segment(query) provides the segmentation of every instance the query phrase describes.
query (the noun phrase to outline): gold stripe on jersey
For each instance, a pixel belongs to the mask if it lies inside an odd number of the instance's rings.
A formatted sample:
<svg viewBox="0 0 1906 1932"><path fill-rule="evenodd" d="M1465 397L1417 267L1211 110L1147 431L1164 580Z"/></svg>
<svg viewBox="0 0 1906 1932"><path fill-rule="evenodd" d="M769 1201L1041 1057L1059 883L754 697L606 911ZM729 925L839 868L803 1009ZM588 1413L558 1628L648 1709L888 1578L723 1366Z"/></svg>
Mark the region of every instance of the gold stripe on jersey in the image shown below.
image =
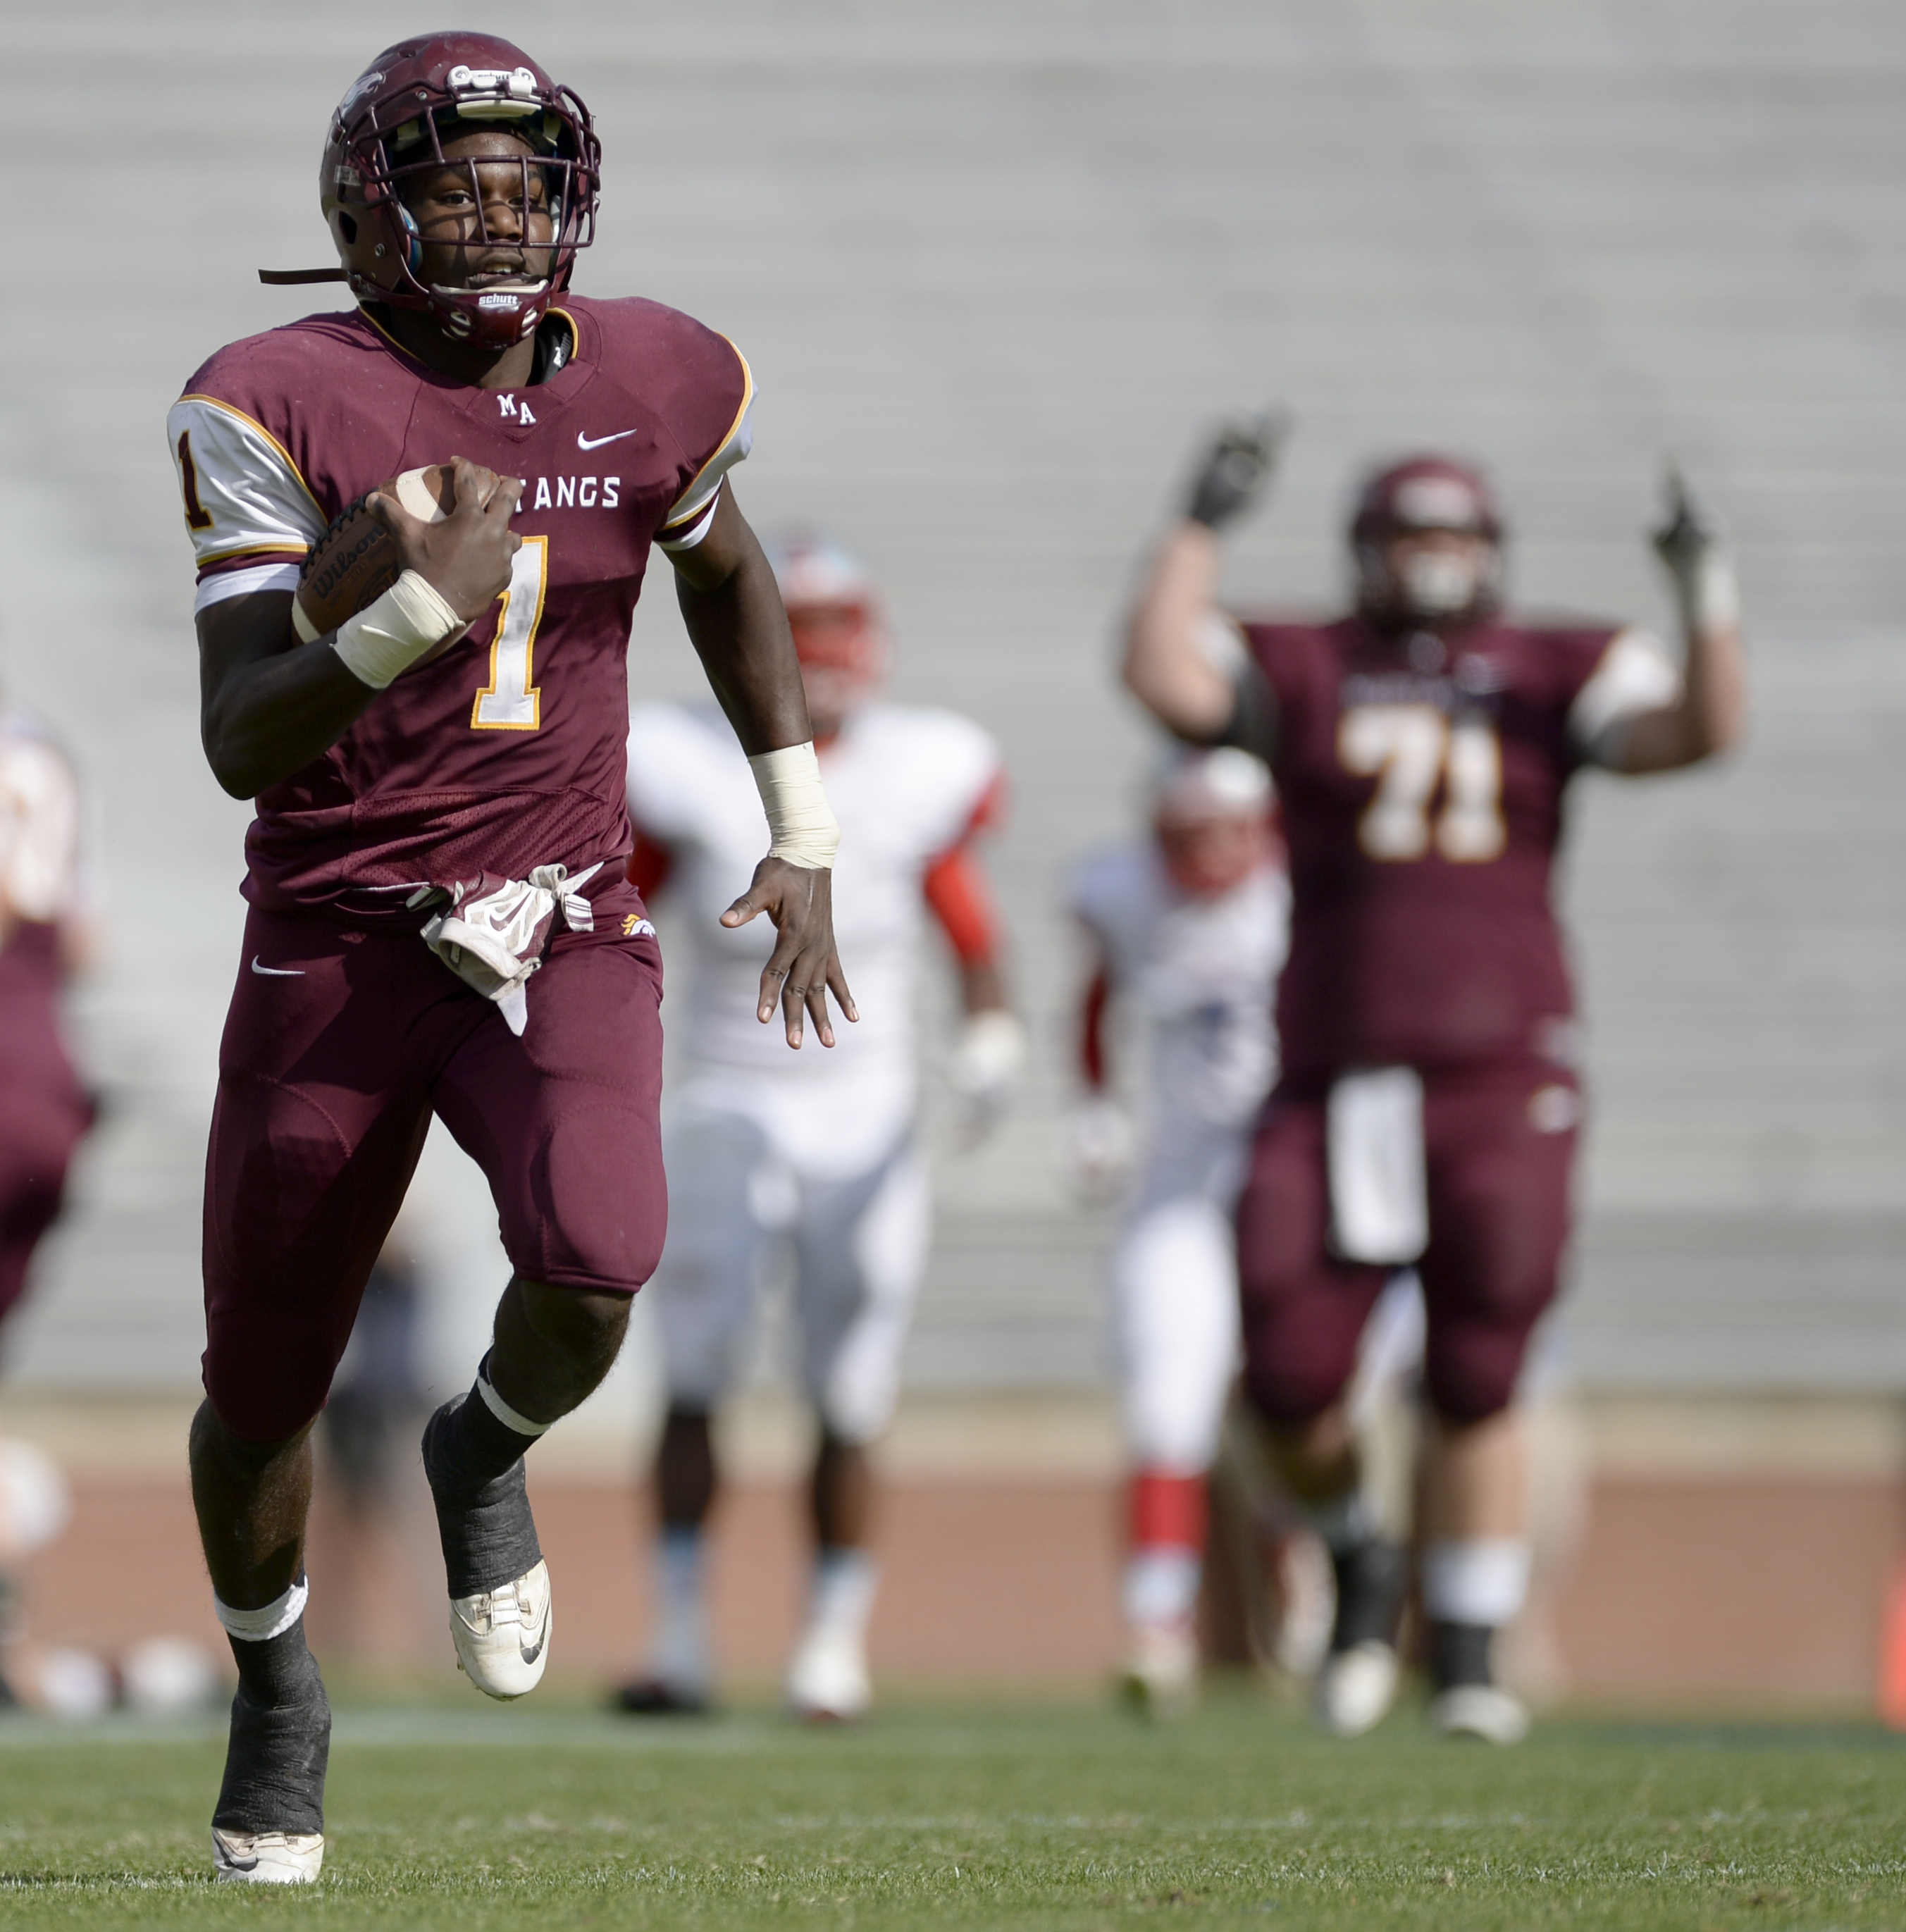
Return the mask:
<svg viewBox="0 0 1906 1932"><path fill-rule="evenodd" d="M743 379L743 394L739 406L728 428L714 451L677 500L677 504L693 495L703 476L731 442L746 418L755 393L751 369L744 355L729 338L723 337L739 362ZM665 539L671 531L692 523L708 508L706 500L666 521L658 531L658 541Z"/></svg>
<svg viewBox="0 0 1906 1932"><path fill-rule="evenodd" d="M309 554L312 546L287 542L251 545L208 554L200 562L201 575L207 567L246 557L280 556L296 559Z"/></svg>

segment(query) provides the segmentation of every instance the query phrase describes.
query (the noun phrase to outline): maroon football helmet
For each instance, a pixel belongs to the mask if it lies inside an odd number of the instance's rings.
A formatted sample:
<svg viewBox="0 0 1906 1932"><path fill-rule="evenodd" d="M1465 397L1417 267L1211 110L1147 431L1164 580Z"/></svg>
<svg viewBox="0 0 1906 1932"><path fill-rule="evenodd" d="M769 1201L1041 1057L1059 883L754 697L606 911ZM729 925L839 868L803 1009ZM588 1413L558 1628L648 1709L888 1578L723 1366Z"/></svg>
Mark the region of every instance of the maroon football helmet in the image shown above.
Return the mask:
<svg viewBox="0 0 1906 1932"><path fill-rule="evenodd" d="M509 42L480 33L444 32L404 40L380 53L346 93L334 116L320 166L320 200L350 285L357 298L429 313L450 338L501 348L533 334L554 296L567 285L576 251L593 241L599 182L599 146L584 104ZM553 225L546 274L519 286L478 289L428 285L419 278L423 248L400 190L407 178L449 166L469 168L480 239L490 239L473 161L445 162L443 141L482 127L518 135L529 150L521 157L523 207L546 206Z"/></svg>
<svg viewBox="0 0 1906 1932"><path fill-rule="evenodd" d="M1361 604L1373 616L1412 622L1452 620L1480 615L1493 604L1500 586L1503 525L1487 484L1477 470L1441 456L1424 454L1388 466L1371 475L1360 490L1349 533L1357 568ZM1478 540L1475 544L1409 557L1400 575L1389 547L1398 537L1442 533Z"/></svg>

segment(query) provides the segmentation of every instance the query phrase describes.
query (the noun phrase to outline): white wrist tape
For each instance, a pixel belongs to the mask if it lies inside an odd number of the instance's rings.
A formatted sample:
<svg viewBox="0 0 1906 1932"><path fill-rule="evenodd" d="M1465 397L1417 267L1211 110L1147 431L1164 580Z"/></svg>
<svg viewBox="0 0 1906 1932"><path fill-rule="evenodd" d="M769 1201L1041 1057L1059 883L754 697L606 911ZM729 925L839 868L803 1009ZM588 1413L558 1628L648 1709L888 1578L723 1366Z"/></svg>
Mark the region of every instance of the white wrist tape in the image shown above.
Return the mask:
<svg viewBox="0 0 1906 1932"><path fill-rule="evenodd" d="M406 569L389 591L339 627L332 646L351 673L367 686L382 690L426 653L465 626L464 621L428 581L416 572Z"/></svg>
<svg viewBox="0 0 1906 1932"><path fill-rule="evenodd" d="M1673 573L1684 622L1690 631L1736 628L1740 621L1740 598L1732 555L1726 548L1717 543L1704 548Z"/></svg>
<svg viewBox="0 0 1906 1932"><path fill-rule="evenodd" d="M809 869L830 869L839 843L839 828L826 798L812 741L749 757L749 762L761 797L772 837L769 856Z"/></svg>

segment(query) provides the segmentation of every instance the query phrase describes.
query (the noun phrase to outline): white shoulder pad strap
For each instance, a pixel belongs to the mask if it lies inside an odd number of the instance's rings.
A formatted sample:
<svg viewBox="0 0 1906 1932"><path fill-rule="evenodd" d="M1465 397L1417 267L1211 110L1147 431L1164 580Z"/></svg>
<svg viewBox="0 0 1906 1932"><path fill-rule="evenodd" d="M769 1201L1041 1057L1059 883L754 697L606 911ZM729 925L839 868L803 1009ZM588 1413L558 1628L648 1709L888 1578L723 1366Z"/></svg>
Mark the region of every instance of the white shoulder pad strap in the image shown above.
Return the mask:
<svg viewBox="0 0 1906 1932"><path fill-rule="evenodd" d="M200 567L241 557L295 559L307 552L326 529L326 519L285 449L263 426L236 409L209 397L188 394L174 405L168 416L167 435L180 485L187 526Z"/></svg>

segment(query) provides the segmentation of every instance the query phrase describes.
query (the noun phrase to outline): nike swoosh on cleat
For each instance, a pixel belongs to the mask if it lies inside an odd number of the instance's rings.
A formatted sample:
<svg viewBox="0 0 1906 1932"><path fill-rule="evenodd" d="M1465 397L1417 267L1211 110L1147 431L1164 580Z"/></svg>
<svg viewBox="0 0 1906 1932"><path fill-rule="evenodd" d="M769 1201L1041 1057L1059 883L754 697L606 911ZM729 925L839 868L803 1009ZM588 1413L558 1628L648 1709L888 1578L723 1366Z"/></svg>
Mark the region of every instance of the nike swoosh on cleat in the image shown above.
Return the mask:
<svg viewBox="0 0 1906 1932"><path fill-rule="evenodd" d="M255 974L263 976L305 976L304 969L282 969L268 968L263 965L258 956L255 955L250 969Z"/></svg>
<svg viewBox="0 0 1906 1932"><path fill-rule="evenodd" d="M637 432L632 429L593 439L578 431L578 448L587 452L634 434Z"/></svg>
<svg viewBox="0 0 1906 1932"><path fill-rule="evenodd" d="M547 1639L548 1625L546 1622L533 1648L524 1646L519 1638L519 1652L522 1661L526 1664L533 1664L542 1652Z"/></svg>

